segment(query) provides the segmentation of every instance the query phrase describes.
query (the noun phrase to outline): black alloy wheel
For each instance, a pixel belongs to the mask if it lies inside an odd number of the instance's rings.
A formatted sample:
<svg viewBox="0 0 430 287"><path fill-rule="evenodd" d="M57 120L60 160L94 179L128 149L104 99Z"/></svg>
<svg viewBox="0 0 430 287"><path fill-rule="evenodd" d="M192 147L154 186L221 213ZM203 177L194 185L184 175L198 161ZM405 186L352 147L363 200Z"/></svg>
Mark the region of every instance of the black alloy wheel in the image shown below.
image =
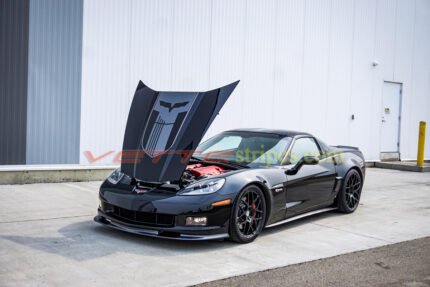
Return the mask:
<svg viewBox="0 0 430 287"><path fill-rule="evenodd" d="M230 223L230 236L233 241L241 243L248 243L253 241L257 237L264 227L266 215L266 204L263 192L256 185L251 185L242 190L242 191L237 198L233 208Z"/></svg>
<svg viewBox="0 0 430 287"><path fill-rule="evenodd" d="M352 168L347 174L344 181L342 189L339 193L337 197L337 204L340 211L346 213L350 213L355 211L359 204L360 199L361 195L362 185L362 179L358 171Z"/></svg>

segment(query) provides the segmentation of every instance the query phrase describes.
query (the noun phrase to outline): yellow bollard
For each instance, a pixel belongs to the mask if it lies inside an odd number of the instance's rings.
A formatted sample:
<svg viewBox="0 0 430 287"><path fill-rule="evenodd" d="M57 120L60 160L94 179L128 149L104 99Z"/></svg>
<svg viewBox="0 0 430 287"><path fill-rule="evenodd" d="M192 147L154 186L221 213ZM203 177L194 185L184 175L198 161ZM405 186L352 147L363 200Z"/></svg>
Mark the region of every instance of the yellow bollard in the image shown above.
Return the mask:
<svg viewBox="0 0 430 287"><path fill-rule="evenodd" d="M417 166L422 167L424 166L424 154L425 140L426 126L426 122L422 121L421 121L419 125L419 132L418 145L417 162Z"/></svg>

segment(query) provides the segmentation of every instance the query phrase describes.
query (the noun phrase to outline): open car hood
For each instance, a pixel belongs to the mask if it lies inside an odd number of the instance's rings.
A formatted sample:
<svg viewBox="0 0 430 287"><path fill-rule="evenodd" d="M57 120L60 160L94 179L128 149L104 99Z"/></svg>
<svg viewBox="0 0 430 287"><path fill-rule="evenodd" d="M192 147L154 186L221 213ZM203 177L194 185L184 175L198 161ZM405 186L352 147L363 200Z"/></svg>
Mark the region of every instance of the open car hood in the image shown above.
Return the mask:
<svg viewBox="0 0 430 287"><path fill-rule="evenodd" d="M136 90L129 113L124 137L121 164L121 170L126 174L141 181L152 182L179 181L190 157L218 113L237 85L239 81L217 89L205 92L160 92L152 90L140 81Z"/></svg>

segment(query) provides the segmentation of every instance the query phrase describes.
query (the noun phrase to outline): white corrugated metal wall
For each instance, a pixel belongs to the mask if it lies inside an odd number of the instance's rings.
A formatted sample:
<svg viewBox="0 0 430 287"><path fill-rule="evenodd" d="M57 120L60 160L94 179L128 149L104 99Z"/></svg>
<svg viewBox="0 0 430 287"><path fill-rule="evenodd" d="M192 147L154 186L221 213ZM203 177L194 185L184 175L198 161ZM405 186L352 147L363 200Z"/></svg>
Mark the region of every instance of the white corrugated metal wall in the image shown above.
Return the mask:
<svg viewBox="0 0 430 287"><path fill-rule="evenodd" d="M260 127L294 129L310 132L330 143L356 145L363 150L368 160L378 160L379 156L383 80L403 83L402 117L400 148L402 159L413 159L416 155L418 121L425 120L430 123L430 0L350 0L230 1L226 0L208 1L195 0L185 1L92 0L84 2L80 161L83 165L89 162L83 151L90 151L95 157L110 151L120 152L129 107L135 87L140 79L155 90L207 90L241 79L240 84L208 132L207 137L223 130L239 127ZM96 163L113 163L113 153ZM371 66L375 59L381 64L376 67ZM430 158L430 144L425 152ZM350 120L353 113L356 120Z"/></svg>

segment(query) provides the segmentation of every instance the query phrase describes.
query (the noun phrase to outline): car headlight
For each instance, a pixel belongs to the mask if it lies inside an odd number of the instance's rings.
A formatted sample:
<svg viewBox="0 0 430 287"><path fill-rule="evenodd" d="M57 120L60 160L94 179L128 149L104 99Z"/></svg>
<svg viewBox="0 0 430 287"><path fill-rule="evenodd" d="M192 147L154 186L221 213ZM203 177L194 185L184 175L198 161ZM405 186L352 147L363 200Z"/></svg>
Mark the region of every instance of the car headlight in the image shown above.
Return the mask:
<svg viewBox="0 0 430 287"><path fill-rule="evenodd" d="M117 168L107 179L108 181L113 184L117 184L123 178L124 174L125 173L122 173L120 168Z"/></svg>
<svg viewBox="0 0 430 287"><path fill-rule="evenodd" d="M225 180L224 178L217 178L219 179L206 180L193 184L178 192L178 195L202 195L211 194L216 192L224 186Z"/></svg>

